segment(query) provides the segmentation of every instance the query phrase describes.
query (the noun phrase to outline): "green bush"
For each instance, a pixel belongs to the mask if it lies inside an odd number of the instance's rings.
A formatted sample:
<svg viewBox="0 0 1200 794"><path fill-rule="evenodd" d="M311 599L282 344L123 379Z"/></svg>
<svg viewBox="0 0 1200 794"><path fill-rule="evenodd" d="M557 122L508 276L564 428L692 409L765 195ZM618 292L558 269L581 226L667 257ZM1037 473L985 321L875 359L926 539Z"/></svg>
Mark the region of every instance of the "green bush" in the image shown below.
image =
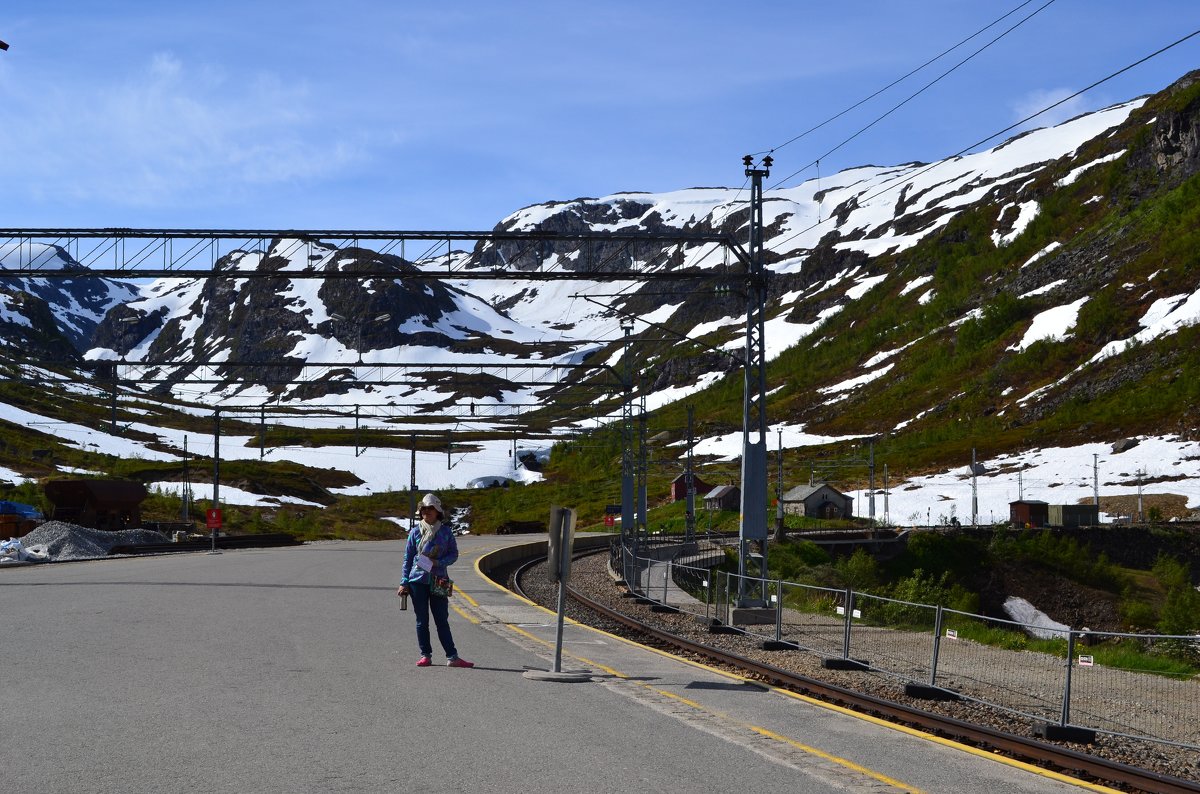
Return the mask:
<svg viewBox="0 0 1200 794"><path fill-rule="evenodd" d="M1093 557L1088 547L1082 546L1073 538L1046 530L1023 532L1015 536L997 534L989 548L996 558L1016 564L1033 566L1057 572L1077 582L1117 593L1123 592L1128 583L1120 570L1103 554Z"/></svg>
<svg viewBox="0 0 1200 794"><path fill-rule="evenodd" d="M771 578L797 582L805 578L814 567L830 564L830 555L815 543L804 540L789 540L771 545L768 557L768 562Z"/></svg>
<svg viewBox="0 0 1200 794"><path fill-rule="evenodd" d="M1161 634L1178 635L1195 634L1200 628L1200 593L1190 586L1171 588L1160 613L1157 629Z"/></svg>
<svg viewBox="0 0 1200 794"><path fill-rule="evenodd" d="M850 557L838 559L834 565L842 586L855 590L861 590L869 592L877 589L880 583L880 567L876 559L863 549L859 547Z"/></svg>
<svg viewBox="0 0 1200 794"><path fill-rule="evenodd" d="M1151 569L1151 571L1167 591L1184 588L1190 588L1191 584L1190 571L1187 565L1181 561L1168 555L1160 553Z"/></svg>
<svg viewBox="0 0 1200 794"><path fill-rule="evenodd" d="M899 578L912 575L919 571L940 572L948 575L950 583L965 583L971 579L986 551L983 541L975 537L929 532L909 533L906 551L888 566L894 577Z"/></svg>

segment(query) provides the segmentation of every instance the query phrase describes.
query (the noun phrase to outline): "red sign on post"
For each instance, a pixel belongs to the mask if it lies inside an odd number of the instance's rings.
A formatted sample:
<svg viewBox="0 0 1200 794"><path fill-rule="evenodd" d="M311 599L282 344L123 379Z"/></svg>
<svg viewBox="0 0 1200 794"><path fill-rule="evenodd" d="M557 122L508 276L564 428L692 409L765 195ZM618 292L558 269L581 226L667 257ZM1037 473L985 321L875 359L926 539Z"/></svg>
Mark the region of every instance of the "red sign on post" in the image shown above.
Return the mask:
<svg viewBox="0 0 1200 794"><path fill-rule="evenodd" d="M212 529L220 529L222 526L222 511L218 508L207 509L207 528Z"/></svg>
<svg viewBox="0 0 1200 794"><path fill-rule="evenodd" d="M604 523L606 527L612 527L615 525L615 521L614 516L610 514L606 514L604 518Z"/></svg>

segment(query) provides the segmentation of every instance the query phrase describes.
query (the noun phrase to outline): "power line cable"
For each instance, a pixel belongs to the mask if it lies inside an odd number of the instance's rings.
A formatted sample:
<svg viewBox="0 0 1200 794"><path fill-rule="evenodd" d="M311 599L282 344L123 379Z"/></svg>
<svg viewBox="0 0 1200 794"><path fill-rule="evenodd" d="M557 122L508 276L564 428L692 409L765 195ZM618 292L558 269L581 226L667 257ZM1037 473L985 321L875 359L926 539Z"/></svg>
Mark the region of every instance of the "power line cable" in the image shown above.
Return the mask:
<svg viewBox="0 0 1200 794"><path fill-rule="evenodd" d="M901 174L884 183L879 190L866 196L860 200L860 205L872 200L894 189L899 183L910 181L995 139L1072 100L1138 66L1199 35L1200 28L1138 60L1085 87L966 147L913 173ZM801 235L826 223L831 217L796 232L783 240L771 242L772 247L783 245Z"/></svg>
<svg viewBox="0 0 1200 794"><path fill-rule="evenodd" d="M870 122L808 164L778 181L768 189L776 189L789 180L812 167L822 159L828 157L916 98L1018 28L1057 1L1048 0L1044 4L972 53Z"/></svg>
<svg viewBox="0 0 1200 794"><path fill-rule="evenodd" d="M1025 1L960 41L890 83L811 128L768 150L757 152L753 156L773 153L793 143L822 128L880 95L929 66L1019 11L1035 0ZM827 156L843 146L944 77L959 67L1055 1L1050 0L1012 28L992 41L912 96L889 111L821 157ZM739 197L747 186L745 181L720 217L714 218L712 222L713 228L735 211L740 202ZM769 189L774 189L787 180L815 165L819 168L820 157L813 162L789 176Z"/></svg>
<svg viewBox="0 0 1200 794"><path fill-rule="evenodd" d="M807 136L861 106L929 66L1001 22L1035 0L1026 0L1022 3L978 30L902 76L818 124L786 141L766 151L755 153L755 156L763 154L771 154Z"/></svg>

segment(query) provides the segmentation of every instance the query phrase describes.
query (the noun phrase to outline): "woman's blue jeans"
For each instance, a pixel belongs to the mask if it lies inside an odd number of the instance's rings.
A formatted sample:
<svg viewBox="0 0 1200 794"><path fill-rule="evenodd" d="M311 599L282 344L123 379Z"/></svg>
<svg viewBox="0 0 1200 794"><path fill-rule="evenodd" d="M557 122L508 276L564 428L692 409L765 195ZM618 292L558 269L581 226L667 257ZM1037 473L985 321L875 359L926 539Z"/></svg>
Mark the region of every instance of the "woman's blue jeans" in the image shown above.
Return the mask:
<svg viewBox="0 0 1200 794"><path fill-rule="evenodd" d="M409 582L416 623L416 630L420 653L425 656L432 656L432 650L429 620L431 612L436 629L439 641L448 659L456 658L457 654L448 619L449 606L447 597L432 595L428 582Z"/></svg>

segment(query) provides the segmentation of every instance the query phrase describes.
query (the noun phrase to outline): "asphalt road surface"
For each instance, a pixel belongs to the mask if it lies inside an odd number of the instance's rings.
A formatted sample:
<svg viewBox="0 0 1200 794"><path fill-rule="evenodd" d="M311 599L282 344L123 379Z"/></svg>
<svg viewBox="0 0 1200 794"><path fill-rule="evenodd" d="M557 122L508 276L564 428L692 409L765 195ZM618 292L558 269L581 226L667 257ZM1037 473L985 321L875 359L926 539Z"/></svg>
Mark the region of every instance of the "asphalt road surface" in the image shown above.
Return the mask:
<svg viewBox="0 0 1200 794"><path fill-rule="evenodd" d="M524 539L462 537L462 560L450 570L458 588L450 618L461 655L478 663L474 670L447 669L438 649L433 667L420 669L411 612L400 612L396 595L403 544L332 542L285 548L178 554L0 569L0 670L4 682L0 713L0 791L6 792L474 792L722 791L813 792L855 791L1038 792L1078 790L1068 783L772 692L576 627L569 627L564 646L567 663L595 674L584 684L546 681L523 675L530 669L546 670L553 658L554 619L478 576L472 564L483 552Z"/></svg>

